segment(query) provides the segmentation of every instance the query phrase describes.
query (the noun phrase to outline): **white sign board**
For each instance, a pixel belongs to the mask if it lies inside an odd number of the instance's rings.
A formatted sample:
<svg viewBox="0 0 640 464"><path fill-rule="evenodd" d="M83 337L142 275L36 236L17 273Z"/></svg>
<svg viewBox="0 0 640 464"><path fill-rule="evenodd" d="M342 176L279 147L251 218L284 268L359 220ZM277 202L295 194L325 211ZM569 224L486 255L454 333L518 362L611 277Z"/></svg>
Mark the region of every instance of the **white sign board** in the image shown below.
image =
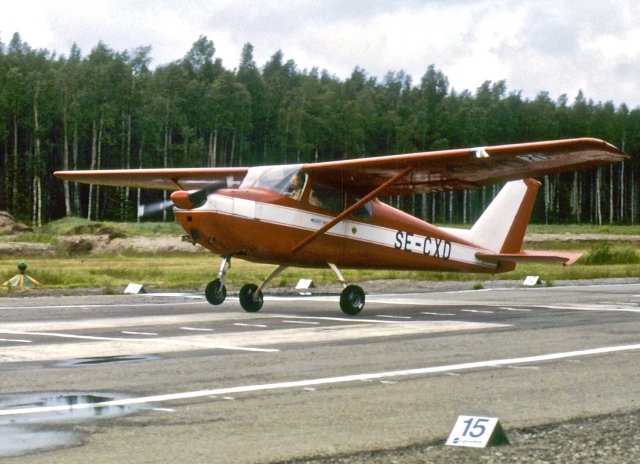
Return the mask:
<svg viewBox="0 0 640 464"><path fill-rule="evenodd" d="M295 288L298 289L306 289L313 288L314 284L312 279L299 279L299 280Z"/></svg>
<svg viewBox="0 0 640 464"><path fill-rule="evenodd" d="M490 444L509 443L500 424L498 418L486 417L468 416L460 415L457 420L452 431L447 440L446 445L483 448Z"/></svg>
<svg viewBox="0 0 640 464"><path fill-rule="evenodd" d="M135 294L146 293L146 292L142 284L131 283L130 282L126 288L125 287L124 293L127 294Z"/></svg>
<svg viewBox="0 0 640 464"><path fill-rule="evenodd" d="M524 286L534 286L539 285L541 284L540 277L538 276L527 276L523 283Z"/></svg>

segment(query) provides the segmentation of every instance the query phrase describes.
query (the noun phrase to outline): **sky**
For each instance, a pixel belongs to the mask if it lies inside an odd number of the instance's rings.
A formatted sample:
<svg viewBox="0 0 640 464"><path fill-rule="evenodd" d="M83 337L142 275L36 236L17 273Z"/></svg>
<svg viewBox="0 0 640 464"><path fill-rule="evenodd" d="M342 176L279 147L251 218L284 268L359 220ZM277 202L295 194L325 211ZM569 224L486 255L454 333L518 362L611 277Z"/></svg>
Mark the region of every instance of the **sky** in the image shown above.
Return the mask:
<svg viewBox="0 0 640 464"><path fill-rule="evenodd" d="M381 81L389 71L408 73L416 86L431 64L449 79L450 89L475 91L483 82L505 80L509 92L521 92L523 98L533 99L543 90L555 101L564 93L572 103L580 90L595 103L611 101L617 106L624 103L631 108L640 107L640 8L635 0L268 0L17 0L0 1L0 41L7 45L16 31L33 48L42 48L67 56L74 41L86 57L100 40L113 50L120 52L151 45L152 68L181 59L202 34L213 41L216 49L215 57L221 58L226 69L237 68L243 44L253 44L255 63L261 67L280 49L286 60L293 60L299 70L324 69L340 79L347 79L356 67Z"/></svg>

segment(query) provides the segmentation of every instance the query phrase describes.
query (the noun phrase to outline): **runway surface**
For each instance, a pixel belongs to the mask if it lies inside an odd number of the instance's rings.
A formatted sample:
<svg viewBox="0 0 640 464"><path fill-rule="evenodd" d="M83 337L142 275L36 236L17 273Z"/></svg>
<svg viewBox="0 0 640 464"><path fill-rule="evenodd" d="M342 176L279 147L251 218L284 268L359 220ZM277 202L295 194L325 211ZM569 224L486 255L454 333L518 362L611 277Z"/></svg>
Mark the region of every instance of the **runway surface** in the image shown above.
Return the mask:
<svg viewBox="0 0 640 464"><path fill-rule="evenodd" d="M4 462L169 462L264 463L399 448L413 444L444 442L459 415L497 416L505 429L555 423L594 415L638 410L640 395L640 284L627 284L370 295L360 316L346 317L339 310L337 297L266 297L261 313L246 314L232 297L219 307L212 307L198 295L126 295L82 297L2 298L0 304L0 438L0 456Z"/></svg>

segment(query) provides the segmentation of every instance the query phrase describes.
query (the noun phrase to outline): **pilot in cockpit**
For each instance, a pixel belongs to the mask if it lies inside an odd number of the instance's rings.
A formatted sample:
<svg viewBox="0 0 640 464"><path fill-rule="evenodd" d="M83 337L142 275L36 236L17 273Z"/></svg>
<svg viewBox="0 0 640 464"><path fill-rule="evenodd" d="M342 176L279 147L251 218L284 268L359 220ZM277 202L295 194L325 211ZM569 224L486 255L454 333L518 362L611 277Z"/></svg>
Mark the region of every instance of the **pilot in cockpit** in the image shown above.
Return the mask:
<svg viewBox="0 0 640 464"><path fill-rule="evenodd" d="M302 196L304 184L305 184L306 176L303 172L299 171L291 178L289 190L287 196L295 200L300 200Z"/></svg>

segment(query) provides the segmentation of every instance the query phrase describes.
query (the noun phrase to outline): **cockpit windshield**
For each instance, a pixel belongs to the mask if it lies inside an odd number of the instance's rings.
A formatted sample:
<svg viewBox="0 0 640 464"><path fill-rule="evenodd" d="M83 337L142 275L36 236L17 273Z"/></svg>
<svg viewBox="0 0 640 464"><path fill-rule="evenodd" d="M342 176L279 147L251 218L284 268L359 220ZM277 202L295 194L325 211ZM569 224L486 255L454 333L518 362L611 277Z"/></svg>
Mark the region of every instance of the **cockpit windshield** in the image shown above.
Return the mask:
<svg viewBox="0 0 640 464"><path fill-rule="evenodd" d="M287 194L290 190L292 178L299 172L301 165L287 165L285 166L276 166L254 167L250 169L240 186L241 189L252 188L262 188L274 191L283 195Z"/></svg>

